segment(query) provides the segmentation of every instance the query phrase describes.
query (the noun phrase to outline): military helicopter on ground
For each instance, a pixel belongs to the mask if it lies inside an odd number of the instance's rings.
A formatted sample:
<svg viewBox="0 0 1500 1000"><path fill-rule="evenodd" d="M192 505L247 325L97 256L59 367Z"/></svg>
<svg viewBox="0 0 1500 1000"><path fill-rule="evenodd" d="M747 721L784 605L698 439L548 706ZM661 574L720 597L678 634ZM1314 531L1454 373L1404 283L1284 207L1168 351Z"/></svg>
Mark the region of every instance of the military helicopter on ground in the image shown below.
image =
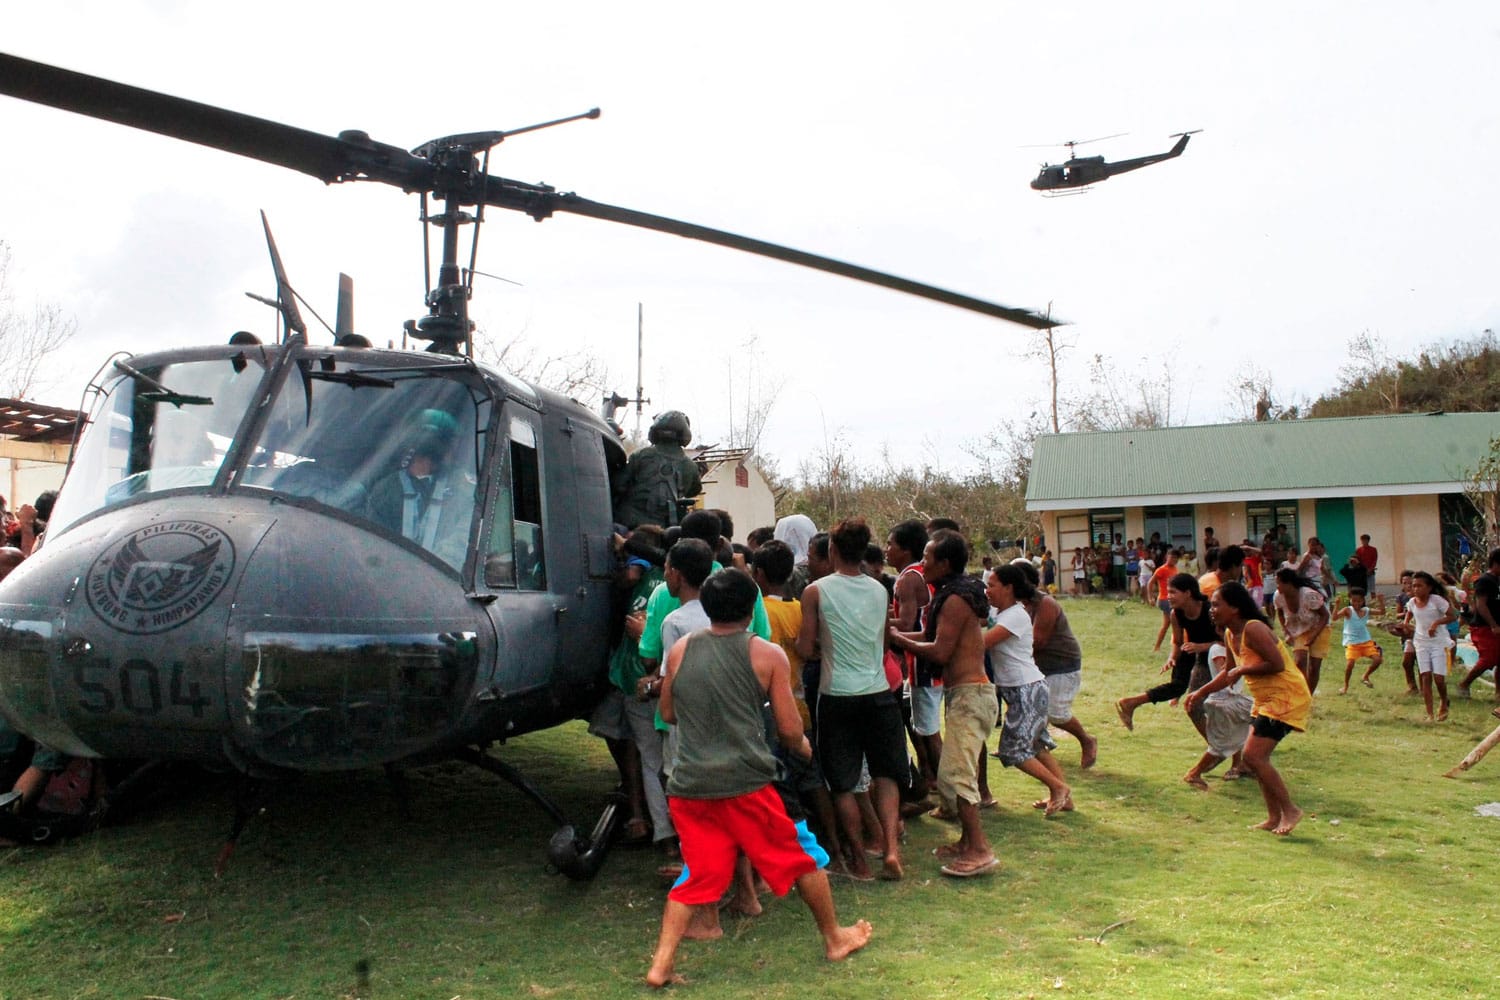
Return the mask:
<svg viewBox="0 0 1500 1000"><path fill-rule="evenodd" d="M1058 320L794 249L490 175L491 149L508 137L573 118L518 129L445 136L407 151L352 131L333 137L7 55L0 55L0 93L231 152L335 182L374 180L421 196L421 220L442 232L437 281L428 283L425 315L404 327L426 350L377 350L342 322L332 345L311 342L268 226L266 231L286 337L274 345L237 333L228 344L113 357L102 367L43 546L0 585L0 714L26 734L70 756L198 762L246 775L245 787L295 773L405 767L450 758L464 759L513 783L557 820L549 861L573 879L597 872L618 819L612 802L588 834L577 833L556 803L488 749L497 742L586 715L604 690L611 580L616 568L611 480L627 463L616 429L590 407L474 362L468 312L474 261L459 266L459 229L482 222L487 206L522 211L539 221L561 211L682 236L861 280L1043 330ZM239 801L231 846L255 800Z"/></svg>
<svg viewBox="0 0 1500 1000"><path fill-rule="evenodd" d="M1119 136L1108 136L1097 139L1061 143L1068 148L1069 157L1063 164L1044 164L1037 176L1030 184L1033 189L1052 194L1081 194L1091 185L1118 174L1134 170L1180 156L1185 149L1191 135L1202 130L1194 130L1173 135L1180 140L1167 152L1108 163L1103 156L1078 158L1074 156L1075 146Z"/></svg>

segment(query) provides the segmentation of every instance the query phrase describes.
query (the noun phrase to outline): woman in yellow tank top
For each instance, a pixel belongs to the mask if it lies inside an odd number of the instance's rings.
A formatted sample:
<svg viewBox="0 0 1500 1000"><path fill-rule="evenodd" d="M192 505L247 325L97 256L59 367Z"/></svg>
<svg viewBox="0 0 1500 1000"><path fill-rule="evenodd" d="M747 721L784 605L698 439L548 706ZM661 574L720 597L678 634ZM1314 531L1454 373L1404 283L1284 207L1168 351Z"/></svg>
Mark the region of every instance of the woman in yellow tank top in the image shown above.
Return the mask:
<svg viewBox="0 0 1500 1000"><path fill-rule="evenodd" d="M1198 701L1242 677L1254 700L1250 730L1245 743L1242 766L1257 778L1269 814L1265 822L1252 826L1281 835L1290 834L1302 817L1302 810L1293 803L1284 781L1269 759L1280 740L1291 731L1305 731L1311 714L1311 696L1308 685L1286 645L1278 640L1245 587L1237 582L1226 583L1209 598L1214 623L1225 629L1226 645L1229 651L1229 668L1188 696L1187 706L1190 711Z"/></svg>

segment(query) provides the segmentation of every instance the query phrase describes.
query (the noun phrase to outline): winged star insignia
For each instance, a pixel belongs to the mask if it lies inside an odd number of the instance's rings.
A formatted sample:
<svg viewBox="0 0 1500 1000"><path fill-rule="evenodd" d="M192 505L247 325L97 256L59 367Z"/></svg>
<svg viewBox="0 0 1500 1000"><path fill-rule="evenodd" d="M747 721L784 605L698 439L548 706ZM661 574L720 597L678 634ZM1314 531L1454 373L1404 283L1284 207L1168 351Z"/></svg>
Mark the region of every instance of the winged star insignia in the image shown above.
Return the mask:
<svg viewBox="0 0 1500 1000"><path fill-rule="evenodd" d="M235 560L233 545L228 536L214 525L193 521L159 523L138 530L109 546L94 563L87 576L87 595L90 606L101 619L119 631L134 634L149 634L167 631L194 618L214 601L231 576Z"/></svg>

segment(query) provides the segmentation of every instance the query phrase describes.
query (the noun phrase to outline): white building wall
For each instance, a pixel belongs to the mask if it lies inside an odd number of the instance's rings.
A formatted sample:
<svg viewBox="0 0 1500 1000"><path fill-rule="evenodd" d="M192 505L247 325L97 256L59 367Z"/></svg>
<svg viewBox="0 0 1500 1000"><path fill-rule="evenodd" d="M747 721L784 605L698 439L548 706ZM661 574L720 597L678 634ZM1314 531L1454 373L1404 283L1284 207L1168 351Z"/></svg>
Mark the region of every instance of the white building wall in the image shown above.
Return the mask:
<svg viewBox="0 0 1500 1000"><path fill-rule="evenodd" d="M731 541L743 542L748 533L758 527L775 525L775 497L764 477L752 463L723 462L711 468L703 478L704 489L699 506L705 509L722 509L729 513L733 521L735 534ZM736 476L739 469L744 471L743 477Z"/></svg>

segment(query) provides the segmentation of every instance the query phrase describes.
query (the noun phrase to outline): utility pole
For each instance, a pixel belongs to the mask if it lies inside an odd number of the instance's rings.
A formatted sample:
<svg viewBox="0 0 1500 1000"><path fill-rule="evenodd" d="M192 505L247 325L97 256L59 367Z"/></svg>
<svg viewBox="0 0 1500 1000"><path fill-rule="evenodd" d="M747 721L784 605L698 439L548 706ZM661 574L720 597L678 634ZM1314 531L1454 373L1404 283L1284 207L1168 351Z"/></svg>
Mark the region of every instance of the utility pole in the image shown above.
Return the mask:
<svg viewBox="0 0 1500 1000"><path fill-rule="evenodd" d="M651 401L644 397L643 380L643 304L638 302L637 345L637 382L635 399L636 411L635 437L637 441L641 440L641 427L644 404Z"/></svg>

